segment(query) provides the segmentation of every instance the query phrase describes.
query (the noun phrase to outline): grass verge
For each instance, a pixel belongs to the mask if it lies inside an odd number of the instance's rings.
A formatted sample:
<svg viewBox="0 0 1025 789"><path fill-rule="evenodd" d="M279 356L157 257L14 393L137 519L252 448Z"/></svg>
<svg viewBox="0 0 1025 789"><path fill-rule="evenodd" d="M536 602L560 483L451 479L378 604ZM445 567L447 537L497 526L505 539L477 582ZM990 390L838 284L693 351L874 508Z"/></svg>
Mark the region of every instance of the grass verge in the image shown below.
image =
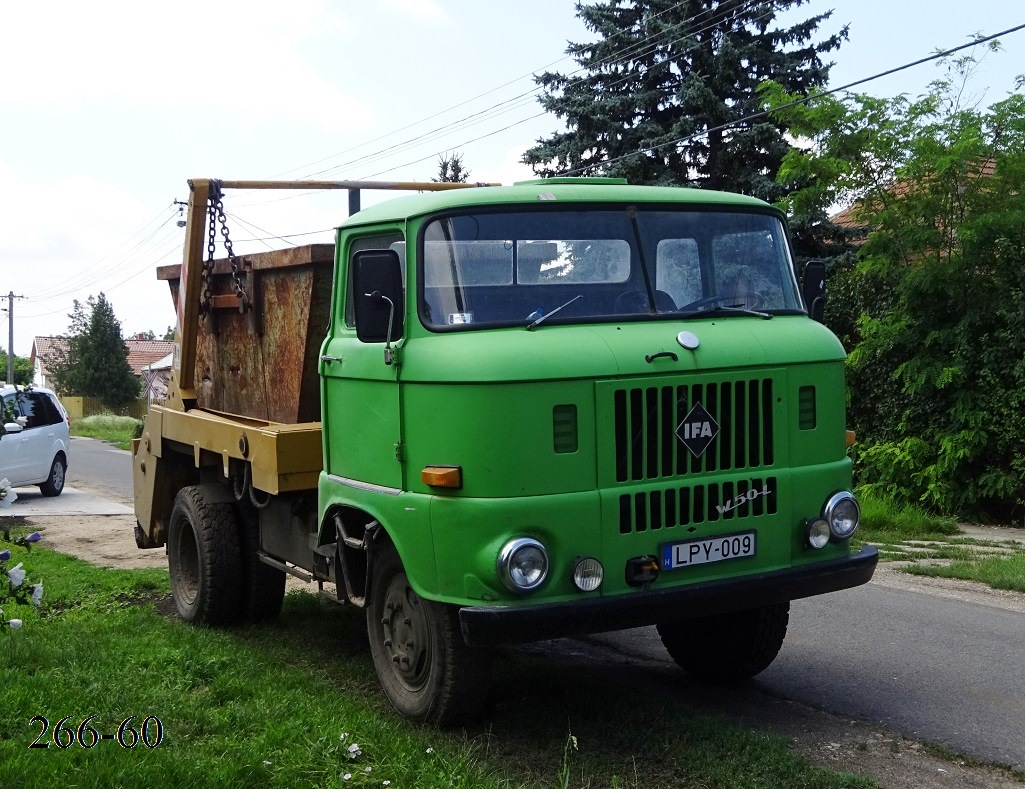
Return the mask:
<svg viewBox="0 0 1025 789"><path fill-rule="evenodd" d="M858 490L858 499L862 513L862 526L857 534L863 542L875 543L898 537L902 539L920 539L941 538L959 534L961 530L953 518L932 515L917 507L896 504L863 490Z"/></svg>
<svg viewBox="0 0 1025 789"><path fill-rule="evenodd" d="M975 555L959 558L946 565L928 565L914 564L907 567L905 571L911 574L934 577L951 578L974 581L986 584L993 588L1025 593L1025 549L1015 554L1000 556Z"/></svg>
<svg viewBox="0 0 1025 789"><path fill-rule="evenodd" d="M140 424L140 420L127 416L120 416L109 414L98 414L71 421L70 427L72 435L96 438L111 443L122 449L130 449L132 440L135 436L137 428Z"/></svg>
<svg viewBox="0 0 1025 789"><path fill-rule="evenodd" d="M464 730L442 732L413 725L395 716L381 696L369 655L362 612L329 604L305 593L290 593L279 621L261 627L224 630L191 627L158 612L166 606L167 576L162 570L104 570L47 550L17 550L34 580L43 578L47 591L43 609L8 611L26 621L21 629L0 634L0 677L5 713L0 719L0 786L88 786L407 787L544 787L557 786L678 787L866 787L869 780L808 765L790 750L784 739L742 729L720 718L696 712L679 699L680 692L629 676L612 684L601 668L590 671L516 653L500 661L491 708L485 721ZM135 728L149 715L160 719L165 737L158 747L121 748L115 740L57 748L52 740L55 724L67 715L63 740L87 718L99 733L115 733L122 720L134 715ZM41 738L42 723L32 717L45 716L51 729ZM36 740L49 748L28 748Z"/></svg>
<svg viewBox="0 0 1025 789"><path fill-rule="evenodd" d="M1025 593L1025 545L1017 541L1003 540L983 540L964 537L955 519L931 515L916 507L896 505L870 494L859 492L863 525L857 535L859 542L875 544L882 560L910 562L902 571L914 575L960 579L986 584L993 588Z"/></svg>

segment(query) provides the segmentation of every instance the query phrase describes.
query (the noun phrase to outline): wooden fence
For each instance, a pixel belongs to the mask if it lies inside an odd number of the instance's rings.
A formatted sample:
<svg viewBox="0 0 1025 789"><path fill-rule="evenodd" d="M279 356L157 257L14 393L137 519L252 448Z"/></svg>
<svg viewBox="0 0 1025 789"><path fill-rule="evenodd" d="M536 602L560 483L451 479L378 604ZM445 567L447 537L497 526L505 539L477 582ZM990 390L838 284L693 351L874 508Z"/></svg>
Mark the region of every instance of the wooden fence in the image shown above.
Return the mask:
<svg viewBox="0 0 1025 789"><path fill-rule="evenodd" d="M64 396L59 399L72 419L79 419L101 413L109 413L143 419L147 413L148 403L146 399L139 399L117 409L105 407L99 398L89 397Z"/></svg>

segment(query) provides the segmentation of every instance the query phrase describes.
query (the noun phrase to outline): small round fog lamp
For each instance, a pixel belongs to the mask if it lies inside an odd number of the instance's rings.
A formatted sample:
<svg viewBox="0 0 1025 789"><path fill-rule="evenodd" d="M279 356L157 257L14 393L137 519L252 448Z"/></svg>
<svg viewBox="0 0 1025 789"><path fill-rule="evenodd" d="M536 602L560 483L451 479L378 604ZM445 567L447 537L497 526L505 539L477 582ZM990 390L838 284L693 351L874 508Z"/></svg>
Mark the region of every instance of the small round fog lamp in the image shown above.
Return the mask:
<svg viewBox="0 0 1025 789"><path fill-rule="evenodd" d="M518 538L507 543L500 552L497 565L497 572L504 585L512 592L521 593L531 591L539 587L547 577L549 564L547 551L539 541L529 538Z"/></svg>
<svg viewBox="0 0 1025 789"><path fill-rule="evenodd" d="M826 546L830 539L831 534L828 522L822 518L817 518L807 522L807 541L811 548L816 549L820 549Z"/></svg>
<svg viewBox="0 0 1025 789"><path fill-rule="evenodd" d="M574 564L572 576L574 585L582 592L590 592L598 589L603 580L604 570L600 561L591 557L583 557Z"/></svg>
<svg viewBox="0 0 1025 789"><path fill-rule="evenodd" d="M830 530L833 536L840 540L849 539L857 529L860 521L860 508L853 494L846 492L840 492L831 497L825 507L823 514L829 525Z"/></svg>

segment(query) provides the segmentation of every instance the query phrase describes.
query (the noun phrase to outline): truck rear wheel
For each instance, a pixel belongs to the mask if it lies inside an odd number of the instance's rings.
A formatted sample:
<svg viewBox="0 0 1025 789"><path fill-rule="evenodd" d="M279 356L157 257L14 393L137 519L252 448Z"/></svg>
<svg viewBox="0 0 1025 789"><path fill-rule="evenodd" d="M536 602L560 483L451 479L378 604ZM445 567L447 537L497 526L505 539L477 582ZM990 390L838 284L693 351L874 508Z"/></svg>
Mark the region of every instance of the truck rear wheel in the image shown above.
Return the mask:
<svg viewBox="0 0 1025 789"><path fill-rule="evenodd" d="M177 609L183 620L196 624L220 625L237 621L240 606L241 564L239 529L233 508L229 503L209 502L199 485L180 489L175 501L168 528L168 556L171 587Z"/></svg>
<svg viewBox="0 0 1025 789"><path fill-rule="evenodd" d="M372 586L367 611L368 632L373 661L386 696L396 710L408 718L441 726L473 718L481 712L486 699L490 676L490 655L487 651L468 647L463 640L455 607L420 598L412 588L396 552L388 546L373 567Z"/></svg>
<svg viewBox="0 0 1025 789"><path fill-rule="evenodd" d="M676 663L695 679L721 684L736 683L754 676L769 666L777 655L785 638L789 616L789 602L752 609L681 621L658 623L657 630L665 647Z"/></svg>

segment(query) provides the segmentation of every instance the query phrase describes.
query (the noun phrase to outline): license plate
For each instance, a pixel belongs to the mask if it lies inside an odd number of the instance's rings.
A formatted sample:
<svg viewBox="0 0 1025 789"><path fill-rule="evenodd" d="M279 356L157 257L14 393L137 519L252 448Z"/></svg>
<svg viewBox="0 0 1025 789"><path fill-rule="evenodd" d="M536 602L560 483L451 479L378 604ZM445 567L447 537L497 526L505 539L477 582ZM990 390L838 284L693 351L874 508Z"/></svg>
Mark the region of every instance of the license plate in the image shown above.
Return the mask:
<svg viewBox="0 0 1025 789"><path fill-rule="evenodd" d="M756 556L756 532L750 531L715 537L664 544L661 548L662 569L667 570L740 558Z"/></svg>

